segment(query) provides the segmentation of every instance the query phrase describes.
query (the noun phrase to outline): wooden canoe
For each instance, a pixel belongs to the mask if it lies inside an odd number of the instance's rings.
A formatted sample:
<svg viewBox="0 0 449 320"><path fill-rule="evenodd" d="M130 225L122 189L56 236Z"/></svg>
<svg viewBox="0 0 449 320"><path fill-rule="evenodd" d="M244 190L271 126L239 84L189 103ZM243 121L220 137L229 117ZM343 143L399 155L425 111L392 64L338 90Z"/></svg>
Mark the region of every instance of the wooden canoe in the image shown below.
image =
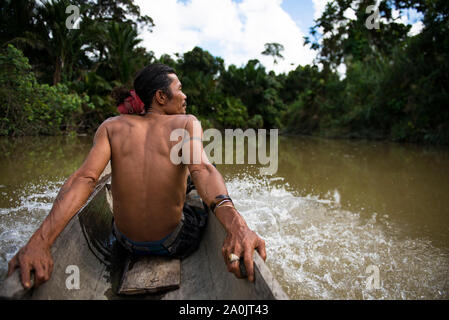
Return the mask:
<svg viewBox="0 0 449 320"><path fill-rule="evenodd" d="M52 246L52 255L55 263L51 279L36 289L25 291L20 283L18 270L0 285L0 298L13 299L81 299L85 300L100 299L117 299L128 298L117 294L124 266L125 256L124 250L119 246L111 232L112 220L112 196L110 190L110 174L102 178L86 204L71 220ZM188 299L210 300L215 299L247 299L251 300L268 299L289 299L286 295L264 262L256 252L254 256L255 270L255 282L251 283L246 279L238 279L226 269L221 252L221 248L226 232L212 213L208 220L208 224L200 247L190 256L181 261L181 284L179 289L163 293L138 296L132 298L183 300ZM74 288L68 289L66 282L71 274L71 266L76 266L79 271L79 289ZM201 203L201 199L194 199L189 200Z"/></svg>

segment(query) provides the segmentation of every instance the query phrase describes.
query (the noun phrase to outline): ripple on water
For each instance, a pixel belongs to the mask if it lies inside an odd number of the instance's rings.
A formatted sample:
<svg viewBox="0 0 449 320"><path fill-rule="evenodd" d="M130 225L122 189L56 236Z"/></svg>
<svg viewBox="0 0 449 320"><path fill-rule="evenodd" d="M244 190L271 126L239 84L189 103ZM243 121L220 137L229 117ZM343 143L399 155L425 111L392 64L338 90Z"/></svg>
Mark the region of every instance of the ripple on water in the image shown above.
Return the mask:
<svg viewBox="0 0 449 320"><path fill-rule="evenodd" d="M234 200L237 207L252 228L266 240L268 257L267 262L273 272L290 297L294 299L434 299L449 298L449 253L435 247L427 239L410 239L399 236L401 229L390 222L387 215L379 216L374 212L366 219L366 213L351 212L340 208L340 195L337 190L330 191L327 199L320 199L312 195L301 197L288 190L288 186L275 184L268 179L256 178L251 175L233 179L227 183L228 189ZM366 269L371 265L379 269L379 289L367 289L368 278L374 274Z"/></svg>

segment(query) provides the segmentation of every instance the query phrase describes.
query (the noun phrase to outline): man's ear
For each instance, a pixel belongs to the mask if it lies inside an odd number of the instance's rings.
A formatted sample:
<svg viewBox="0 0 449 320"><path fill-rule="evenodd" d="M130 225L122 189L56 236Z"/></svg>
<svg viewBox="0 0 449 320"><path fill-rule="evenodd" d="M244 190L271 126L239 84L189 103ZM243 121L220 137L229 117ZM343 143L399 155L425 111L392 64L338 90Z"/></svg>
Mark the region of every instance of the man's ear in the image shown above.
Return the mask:
<svg viewBox="0 0 449 320"><path fill-rule="evenodd" d="M166 96L163 92L162 90L157 90L155 94L156 102L157 100L158 104L163 105L165 104L167 96L166 98Z"/></svg>

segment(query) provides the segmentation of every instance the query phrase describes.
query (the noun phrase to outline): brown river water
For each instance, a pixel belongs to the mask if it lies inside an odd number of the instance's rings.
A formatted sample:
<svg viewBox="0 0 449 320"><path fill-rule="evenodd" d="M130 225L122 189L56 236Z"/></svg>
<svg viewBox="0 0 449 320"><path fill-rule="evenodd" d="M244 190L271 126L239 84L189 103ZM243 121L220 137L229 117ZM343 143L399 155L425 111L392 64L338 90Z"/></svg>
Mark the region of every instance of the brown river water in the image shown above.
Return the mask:
<svg viewBox="0 0 449 320"><path fill-rule="evenodd" d="M428 147L387 142L332 140L307 137L279 137L278 172L271 176L261 176L257 165L240 164L216 165L223 175L236 206L251 227L267 241L267 264L291 299L449 299L449 208L447 203L449 188L449 149L439 147ZM47 214L58 191L64 181L83 161L91 145L92 137L27 137L15 139L0 138L0 282L5 277L8 261L28 239Z"/></svg>

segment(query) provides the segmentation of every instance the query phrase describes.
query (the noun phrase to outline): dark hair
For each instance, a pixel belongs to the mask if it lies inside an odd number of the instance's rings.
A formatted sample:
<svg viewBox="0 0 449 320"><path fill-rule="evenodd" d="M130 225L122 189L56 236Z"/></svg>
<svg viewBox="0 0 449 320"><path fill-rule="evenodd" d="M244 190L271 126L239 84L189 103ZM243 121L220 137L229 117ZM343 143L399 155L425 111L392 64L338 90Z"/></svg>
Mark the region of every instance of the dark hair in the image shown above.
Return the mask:
<svg viewBox="0 0 449 320"><path fill-rule="evenodd" d="M121 87L115 87L112 92L111 95L114 100L115 100L116 106L120 105L121 104L125 101L125 99L131 96L130 90L128 89L124 86L119 86Z"/></svg>
<svg viewBox="0 0 449 320"><path fill-rule="evenodd" d="M168 66L163 64L158 63L146 66L143 70L139 71L134 80L134 88L137 94L142 101L145 105L145 112L147 112L152 102L154 96L157 90L161 90L170 100L173 96L169 87L172 80L168 76L168 74L176 74L174 69Z"/></svg>

